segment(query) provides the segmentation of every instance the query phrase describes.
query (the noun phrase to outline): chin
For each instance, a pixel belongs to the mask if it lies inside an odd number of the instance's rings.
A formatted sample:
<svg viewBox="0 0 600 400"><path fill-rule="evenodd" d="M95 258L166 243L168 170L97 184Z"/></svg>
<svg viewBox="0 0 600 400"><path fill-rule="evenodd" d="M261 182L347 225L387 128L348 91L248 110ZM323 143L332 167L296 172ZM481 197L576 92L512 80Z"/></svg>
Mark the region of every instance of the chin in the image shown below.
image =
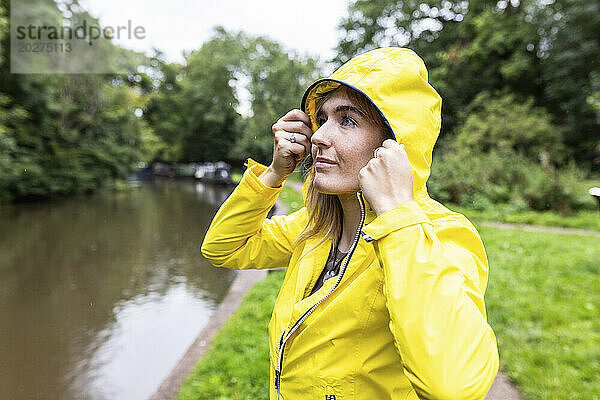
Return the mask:
<svg viewBox="0 0 600 400"><path fill-rule="evenodd" d="M337 194L334 188L331 188L330 185L323 184L317 181L315 181L314 185L314 189L318 192L324 194L333 194L331 195Z"/></svg>
<svg viewBox="0 0 600 400"><path fill-rule="evenodd" d="M333 177L328 177L321 173L316 173L314 177L314 187L317 192L324 194L334 195L338 195L346 193L353 193L358 192L359 188L358 184L354 185L349 184L344 182L339 182L339 180Z"/></svg>
<svg viewBox="0 0 600 400"><path fill-rule="evenodd" d="M332 185L332 179L325 176L321 173L315 172L313 179L314 183L313 184L315 190L320 193L325 194L337 194L334 185Z"/></svg>

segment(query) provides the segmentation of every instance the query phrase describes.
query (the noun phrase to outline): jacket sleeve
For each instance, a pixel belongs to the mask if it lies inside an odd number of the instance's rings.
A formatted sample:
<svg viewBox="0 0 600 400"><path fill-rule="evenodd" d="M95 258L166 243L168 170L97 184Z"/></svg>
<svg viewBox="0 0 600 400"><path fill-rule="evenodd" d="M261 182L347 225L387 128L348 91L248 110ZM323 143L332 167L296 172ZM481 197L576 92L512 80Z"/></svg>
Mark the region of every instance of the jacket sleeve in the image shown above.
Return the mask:
<svg viewBox="0 0 600 400"><path fill-rule="evenodd" d="M289 262L292 251L292 244L304 227L306 213L304 208L288 216L277 216L267 219L267 214L274 204L282 188L272 188L263 184L258 177L267 167L248 159L248 167L240 183L229 197L222 205L216 214L204 238L201 248L202 253L214 266L235 269L260 269L286 267Z"/></svg>
<svg viewBox="0 0 600 400"><path fill-rule="evenodd" d="M375 249L384 273L384 292L390 317L390 329L394 337L395 345L402 358L404 370L419 397L423 399L484 399L498 370L499 362L496 338L486 319L484 299L488 268L486 255L480 238L474 227L461 215L450 215L433 223L416 202L409 201L381 215L362 230L374 240Z"/></svg>

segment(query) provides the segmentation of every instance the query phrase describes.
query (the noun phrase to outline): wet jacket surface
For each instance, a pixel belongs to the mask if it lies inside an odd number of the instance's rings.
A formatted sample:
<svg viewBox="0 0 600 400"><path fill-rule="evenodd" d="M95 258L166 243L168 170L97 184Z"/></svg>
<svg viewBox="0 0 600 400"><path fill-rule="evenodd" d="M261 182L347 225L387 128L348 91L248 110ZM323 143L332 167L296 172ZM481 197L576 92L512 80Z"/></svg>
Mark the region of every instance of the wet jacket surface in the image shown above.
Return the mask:
<svg viewBox="0 0 600 400"><path fill-rule="evenodd" d="M439 132L441 98L427 82L427 72L421 59L412 50L387 48L368 52L351 60L328 78L316 82L306 92L301 106L314 122L314 97L343 84L361 91L376 105L391 127L398 142L404 143L412 167L415 198L377 217L359 194L363 207L363 220L352 247L337 277L327 280L321 288L311 295L311 290L323 269L331 247L330 239L309 252L323 237L314 237L294 248L292 244L307 224L308 216L305 208L287 216L266 217L282 188L268 188L258 178L266 167L250 160L242 181L216 214L202 245L202 252L215 266L236 269L287 267L285 279L276 301L269 327L270 357L270 399L483 399L499 369L496 337L487 322L484 298L488 274L487 258L478 232L463 215L453 212L429 197L426 186L431 164L431 153Z"/></svg>

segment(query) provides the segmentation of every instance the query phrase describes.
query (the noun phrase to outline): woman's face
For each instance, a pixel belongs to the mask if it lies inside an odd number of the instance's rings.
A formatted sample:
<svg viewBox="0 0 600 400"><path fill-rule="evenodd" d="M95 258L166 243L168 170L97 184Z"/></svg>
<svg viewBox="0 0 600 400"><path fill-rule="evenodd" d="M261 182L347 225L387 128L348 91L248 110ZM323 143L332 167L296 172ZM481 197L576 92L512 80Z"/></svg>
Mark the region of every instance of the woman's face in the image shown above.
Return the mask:
<svg viewBox="0 0 600 400"><path fill-rule="evenodd" d="M366 118L350 100L344 90L336 90L324 103L316 116L316 120L319 127L311 139L312 146L311 151L314 162L314 181L315 189L322 193L333 194L353 193L359 191L359 172L373 156L374 150L381 145L383 138L379 129Z"/></svg>

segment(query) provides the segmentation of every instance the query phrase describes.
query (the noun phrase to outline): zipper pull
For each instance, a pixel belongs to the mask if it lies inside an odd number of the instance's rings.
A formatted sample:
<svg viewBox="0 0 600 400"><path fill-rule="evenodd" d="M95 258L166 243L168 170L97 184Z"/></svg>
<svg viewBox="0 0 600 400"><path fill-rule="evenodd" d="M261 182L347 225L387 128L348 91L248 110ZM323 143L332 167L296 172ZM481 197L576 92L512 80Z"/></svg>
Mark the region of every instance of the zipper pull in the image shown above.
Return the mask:
<svg viewBox="0 0 600 400"><path fill-rule="evenodd" d="M281 371L277 370L275 372L275 389L279 389L280 381L280 372Z"/></svg>

